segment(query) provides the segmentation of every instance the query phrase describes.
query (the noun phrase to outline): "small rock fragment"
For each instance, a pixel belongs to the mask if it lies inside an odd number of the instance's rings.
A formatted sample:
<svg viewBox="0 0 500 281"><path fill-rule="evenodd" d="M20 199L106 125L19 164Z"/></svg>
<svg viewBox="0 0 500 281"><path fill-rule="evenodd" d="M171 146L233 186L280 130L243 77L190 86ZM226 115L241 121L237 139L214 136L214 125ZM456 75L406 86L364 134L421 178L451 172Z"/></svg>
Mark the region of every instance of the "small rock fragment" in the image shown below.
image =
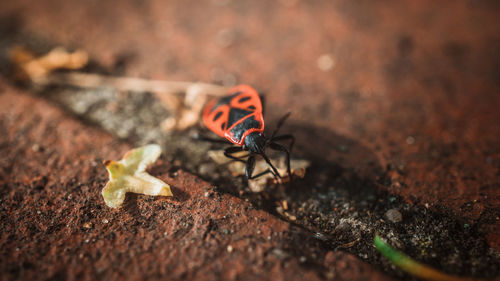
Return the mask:
<svg viewBox="0 0 500 281"><path fill-rule="evenodd" d="M317 65L320 70L324 71L328 71L332 69L335 65L335 60L333 56L329 54L322 54L317 60Z"/></svg>
<svg viewBox="0 0 500 281"><path fill-rule="evenodd" d="M213 163L204 163L199 166L198 171L201 175L207 176L211 175L215 173L215 167Z"/></svg>
<svg viewBox="0 0 500 281"><path fill-rule="evenodd" d="M216 44L220 47L224 48L228 47L233 44L236 40L237 34L235 30L229 29L222 29L217 33L216 38Z"/></svg>
<svg viewBox="0 0 500 281"><path fill-rule="evenodd" d="M390 209L385 213L385 217L390 221L394 223L398 223L402 221L402 214L396 209Z"/></svg>
<svg viewBox="0 0 500 281"><path fill-rule="evenodd" d="M288 256L289 258L289 254L281 249L277 248L276 248L272 250L272 254L278 258L278 259L283 260L287 258Z"/></svg>

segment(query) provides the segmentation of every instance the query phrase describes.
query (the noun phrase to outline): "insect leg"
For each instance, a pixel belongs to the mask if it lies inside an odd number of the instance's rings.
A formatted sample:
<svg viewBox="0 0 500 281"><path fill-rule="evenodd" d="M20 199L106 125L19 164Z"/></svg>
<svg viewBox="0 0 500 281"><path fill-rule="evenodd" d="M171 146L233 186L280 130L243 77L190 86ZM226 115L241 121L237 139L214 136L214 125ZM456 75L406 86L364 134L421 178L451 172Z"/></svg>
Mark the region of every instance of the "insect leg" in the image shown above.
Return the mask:
<svg viewBox="0 0 500 281"><path fill-rule="evenodd" d="M248 159L246 163L246 167L245 171L247 178L248 179L252 179L252 175L255 167L255 156L253 155L251 155Z"/></svg>
<svg viewBox="0 0 500 281"><path fill-rule="evenodd" d="M262 153L263 154L261 154L263 158L264 158L266 162L272 169L273 174L278 177L281 178L281 176L275 167L271 162L269 158L266 156L268 155L266 155Z"/></svg>
<svg viewBox="0 0 500 281"><path fill-rule="evenodd" d="M289 139L290 140L289 151L291 152L295 142L295 137L293 135L289 134L287 134L283 135L275 136L274 138L270 139L271 142L282 141L280 140L285 140Z"/></svg>
<svg viewBox="0 0 500 281"><path fill-rule="evenodd" d="M270 138L274 138L277 133L288 117L290 116L291 112L286 113L280 120L279 120L277 125L276 128L272 134Z"/></svg>
<svg viewBox="0 0 500 281"><path fill-rule="evenodd" d="M271 142L269 145L270 148L274 150L281 151L286 153L286 156L287 172L290 177L292 176L291 172L290 163L290 153L288 149L284 146L280 144L275 142Z"/></svg>
<svg viewBox="0 0 500 281"><path fill-rule="evenodd" d="M274 178L278 181L278 179L277 175L272 172L269 168L262 172L256 175L254 175L252 176L255 166L255 156L253 155L251 155L247 161L246 166L246 175L248 180L254 179L269 173L273 174Z"/></svg>
<svg viewBox="0 0 500 281"><path fill-rule="evenodd" d="M231 159L237 161L245 163L247 162L239 158L232 155L232 154L240 152L245 150L241 147L237 146L232 146L230 147L229 147L224 150L224 154L226 157Z"/></svg>
<svg viewBox="0 0 500 281"><path fill-rule="evenodd" d="M273 174L273 175L277 182L278 180L278 179L276 175L269 169L266 170L256 175L249 177L247 177L249 180L254 179L269 173Z"/></svg>

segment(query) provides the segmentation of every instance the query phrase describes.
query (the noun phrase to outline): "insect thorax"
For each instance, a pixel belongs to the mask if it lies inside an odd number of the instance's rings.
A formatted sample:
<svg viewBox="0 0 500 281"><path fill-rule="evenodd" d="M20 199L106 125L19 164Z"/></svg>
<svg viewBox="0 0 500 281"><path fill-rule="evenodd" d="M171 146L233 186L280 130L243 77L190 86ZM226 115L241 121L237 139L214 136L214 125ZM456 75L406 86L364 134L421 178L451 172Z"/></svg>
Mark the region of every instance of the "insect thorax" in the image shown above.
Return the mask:
<svg viewBox="0 0 500 281"><path fill-rule="evenodd" d="M246 136L244 140L245 147L247 148L249 152L253 153L260 154L264 153L265 148L266 140L265 136L261 133L257 132L253 132Z"/></svg>

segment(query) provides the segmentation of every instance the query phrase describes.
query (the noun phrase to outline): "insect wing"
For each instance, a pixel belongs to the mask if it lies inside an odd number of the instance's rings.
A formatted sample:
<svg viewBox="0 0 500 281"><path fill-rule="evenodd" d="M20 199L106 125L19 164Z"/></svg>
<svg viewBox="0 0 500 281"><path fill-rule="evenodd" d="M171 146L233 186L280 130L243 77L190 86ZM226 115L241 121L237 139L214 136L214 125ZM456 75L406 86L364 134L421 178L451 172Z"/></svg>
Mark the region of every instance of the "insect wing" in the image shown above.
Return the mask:
<svg viewBox="0 0 500 281"><path fill-rule="evenodd" d="M235 87L230 90L231 94L232 93L238 94L233 96L230 102L231 108L242 109L248 111L254 112L260 114L262 113L262 104L260 98L258 94L252 87L245 85L240 85Z"/></svg>
<svg viewBox="0 0 500 281"><path fill-rule="evenodd" d="M225 133L230 109L229 104L218 104L216 100L212 100L206 106L203 114L203 118L204 122L208 129L209 129L221 137L225 137Z"/></svg>
<svg viewBox="0 0 500 281"><path fill-rule="evenodd" d="M216 134L227 139L232 142L239 145L243 144L244 137L251 131L263 131L262 104L260 98L257 93L252 87L245 85L240 85L229 89L229 96L210 101L205 108L203 115L205 125ZM250 127L242 125L249 124L250 117L254 121Z"/></svg>

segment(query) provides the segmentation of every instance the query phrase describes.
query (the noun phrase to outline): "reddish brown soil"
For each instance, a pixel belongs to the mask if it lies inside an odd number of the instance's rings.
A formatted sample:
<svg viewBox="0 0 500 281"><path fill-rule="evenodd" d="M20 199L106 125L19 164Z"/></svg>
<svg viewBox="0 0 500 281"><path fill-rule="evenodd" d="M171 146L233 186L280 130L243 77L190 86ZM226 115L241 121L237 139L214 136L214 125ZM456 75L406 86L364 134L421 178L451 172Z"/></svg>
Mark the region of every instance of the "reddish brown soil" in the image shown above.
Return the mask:
<svg viewBox="0 0 500 281"><path fill-rule="evenodd" d="M101 162L105 159L117 159L130 147L95 128L84 125L53 105L14 90L2 83L0 87L0 130L3 136L0 143L1 225L0 248L2 280L118 280L122 278L129 280L221 280L316 280L335 278L350 280L391 280L350 254L320 250L309 235L262 210L257 210L248 202L232 196L215 192L213 186L173 167L161 160L152 167L151 173L172 185L175 198L157 198L129 195L123 208L114 210L105 206L100 192L108 177Z"/></svg>
<svg viewBox="0 0 500 281"><path fill-rule="evenodd" d="M500 250L499 214L500 191L500 43L499 4L495 1L319 1L159 1L36 1L20 0L2 4L0 8L0 31L7 38L18 32L32 33L52 43L86 49L94 59L113 73L174 80L233 81L249 84L267 93L267 114L273 122L282 112L294 111L290 127L297 133L299 156L314 155L358 172L360 177L373 177L381 182L380 187L412 204L447 211L457 218L466 220L479 231L493 249ZM2 272L25 279L39 275L45 277L116 277L120 274L139 278L149 268L154 272L153 279L163 274L178 278L213 277L242 278L260 275L270 278L322 278L331 276L325 264L328 256L337 262L336 277L345 273L362 278L374 270L347 254L325 253L310 266L296 266L301 255L308 255L306 250L283 261L270 254L274 247L283 248L293 234L288 225L261 211L255 211L239 199L216 193L208 200L203 196L210 185L180 171L174 178L169 163L158 163L157 175L175 186L181 197L180 201L139 197L130 199L126 211L109 211L103 204L98 192L107 178L99 162L104 158L117 158L129 147L93 128L88 127L43 101L17 94L3 86L0 106L1 134L2 229ZM354 149L342 154L332 153L340 137L356 144ZM329 71L320 71L316 61L324 54L330 54L335 64ZM277 235L267 242L266 234L247 234L261 224ZM235 245L233 253L223 252L230 243ZM234 228L235 234L225 235L221 230ZM94 223L89 230L82 227L87 221ZM218 215L205 214L203 209L213 210ZM254 221L254 217L265 218L265 222ZM208 222L213 215L216 227ZM238 246L235 237L243 238ZM104 217L110 224L101 224Z"/></svg>

